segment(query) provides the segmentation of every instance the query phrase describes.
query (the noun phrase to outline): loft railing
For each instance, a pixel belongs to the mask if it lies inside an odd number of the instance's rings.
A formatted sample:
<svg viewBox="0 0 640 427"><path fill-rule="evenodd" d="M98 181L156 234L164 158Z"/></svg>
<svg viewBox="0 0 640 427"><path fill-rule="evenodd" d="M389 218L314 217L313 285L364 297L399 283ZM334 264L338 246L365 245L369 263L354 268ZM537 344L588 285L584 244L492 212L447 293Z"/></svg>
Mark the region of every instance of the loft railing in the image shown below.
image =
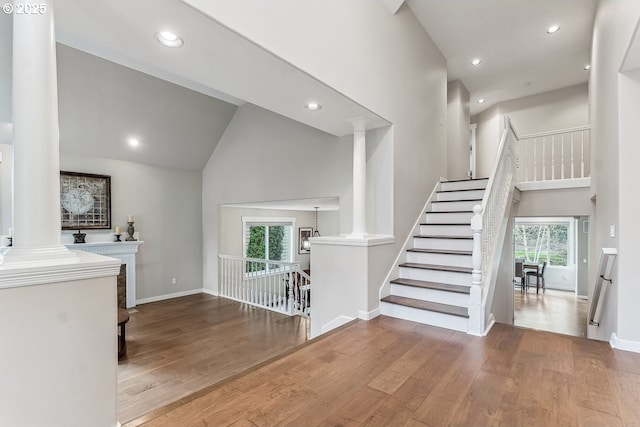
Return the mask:
<svg viewBox="0 0 640 427"><path fill-rule="evenodd" d="M572 128L519 136L518 148L520 156L519 182L529 182L561 180L586 178L590 177L590 125Z"/></svg>
<svg viewBox="0 0 640 427"><path fill-rule="evenodd" d="M489 321L486 311L487 301L491 301L494 293L504 239L508 222L510 202L514 185L517 180L518 162L517 144L518 138L509 118L505 116L505 124L493 169L490 175L483 199L482 204L474 206L471 224L473 235L472 270L472 284L470 292L469 313L469 333L477 335L483 335Z"/></svg>
<svg viewBox="0 0 640 427"><path fill-rule="evenodd" d="M219 259L219 269L220 273L219 288L219 296L289 315L297 315L308 316L310 312L310 302L311 280L310 276L300 269L299 263L230 256L220 254Z"/></svg>

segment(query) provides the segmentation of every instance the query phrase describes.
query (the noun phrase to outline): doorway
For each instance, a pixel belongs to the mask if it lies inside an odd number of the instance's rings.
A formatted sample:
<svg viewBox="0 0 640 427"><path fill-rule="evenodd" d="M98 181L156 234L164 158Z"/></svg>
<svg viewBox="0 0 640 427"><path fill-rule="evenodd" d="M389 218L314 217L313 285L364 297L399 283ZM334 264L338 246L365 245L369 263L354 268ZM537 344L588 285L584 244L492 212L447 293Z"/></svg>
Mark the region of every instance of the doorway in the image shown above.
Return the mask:
<svg viewBox="0 0 640 427"><path fill-rule="evenodd" d="M586 336L587 332L589 239L589 217L520 217L515 219L513 232L514 246L514 325L529 328L576 336Z"/></svg>

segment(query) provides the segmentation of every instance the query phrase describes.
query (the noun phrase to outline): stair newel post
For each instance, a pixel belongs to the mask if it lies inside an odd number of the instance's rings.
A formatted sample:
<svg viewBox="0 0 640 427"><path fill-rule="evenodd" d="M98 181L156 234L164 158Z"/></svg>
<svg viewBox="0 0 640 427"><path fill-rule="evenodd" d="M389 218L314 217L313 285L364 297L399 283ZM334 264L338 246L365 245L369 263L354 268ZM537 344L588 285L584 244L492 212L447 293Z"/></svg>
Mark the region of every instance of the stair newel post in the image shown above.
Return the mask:
<svg viewBox="0 0 640 427"><path fill-rule="evenodd" d="M468 310L469 316L469 324L468 333L473 335L482 336L484 332L484 316L482 308L482 239L483 209L481 205L475 205L473 209L474 214L471 220L471 227L473 235L472 270L472 285L470 289L469 304Z"/></svg>

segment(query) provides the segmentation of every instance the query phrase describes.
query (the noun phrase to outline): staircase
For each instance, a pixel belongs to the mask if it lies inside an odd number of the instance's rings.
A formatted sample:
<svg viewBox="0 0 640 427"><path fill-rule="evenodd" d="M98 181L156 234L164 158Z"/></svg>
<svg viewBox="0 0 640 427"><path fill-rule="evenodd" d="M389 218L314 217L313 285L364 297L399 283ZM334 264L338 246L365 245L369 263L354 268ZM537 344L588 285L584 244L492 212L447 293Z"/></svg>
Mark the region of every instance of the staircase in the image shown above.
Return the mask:
<svg viewBox="0 0 640 427"><path fill-rule="evenodd" d="M472 180L442 182L429 209L424 215L424 222L420 224L419 234L413 237L413 248L407 250L405 255L406 261L399 265L399 277L390 281L391 294L381 299L381 313L384 315L455 330L467 332L469 315L468 311L471 282L473 238L470 226L473 206L481 203L489 179L476 179Z"/></svg>

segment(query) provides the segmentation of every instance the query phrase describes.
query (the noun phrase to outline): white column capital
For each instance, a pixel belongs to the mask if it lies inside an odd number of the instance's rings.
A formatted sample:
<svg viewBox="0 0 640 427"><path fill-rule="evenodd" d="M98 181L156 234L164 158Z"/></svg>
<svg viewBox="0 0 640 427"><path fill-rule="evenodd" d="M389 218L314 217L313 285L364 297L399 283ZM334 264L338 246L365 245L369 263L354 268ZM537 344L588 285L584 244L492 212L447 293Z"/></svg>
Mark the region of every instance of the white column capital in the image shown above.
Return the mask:
<svg viewBox="0 0 640 427"><path fill-rule="evenodd" d="M366 130L367 119L361 117L357 117L355 118L349 119L348 122L352 124L354 131L354 133L365 132Z"/></svg>

